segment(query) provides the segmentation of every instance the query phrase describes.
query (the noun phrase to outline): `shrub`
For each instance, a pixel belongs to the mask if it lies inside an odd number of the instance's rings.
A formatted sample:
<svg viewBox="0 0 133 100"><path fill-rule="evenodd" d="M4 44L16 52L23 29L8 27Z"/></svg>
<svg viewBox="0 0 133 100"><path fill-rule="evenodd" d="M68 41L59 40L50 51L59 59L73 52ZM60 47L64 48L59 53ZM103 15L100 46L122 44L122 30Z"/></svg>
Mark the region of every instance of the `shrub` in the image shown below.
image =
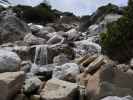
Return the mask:
<svg viewBox="0 0 133 100"><path fill-rule="evenodd" d="M132 14L133 10L133 0L129 0L128 5L124 13L124 16L117 21L109 24L107 26L107 32L105 33L101 33L100 38L101 36L101 44L103 48L104 51L106 51L106 53L111 55L113 56L117 56L112 54L114 54L121 53L122 56L122 54L121 51L126 52L125 56L130 56L131 58L132 54L131 55L132 48L131 50L132 46L131 45L133 44L132 39L133 41L133 12Z"/></svg>

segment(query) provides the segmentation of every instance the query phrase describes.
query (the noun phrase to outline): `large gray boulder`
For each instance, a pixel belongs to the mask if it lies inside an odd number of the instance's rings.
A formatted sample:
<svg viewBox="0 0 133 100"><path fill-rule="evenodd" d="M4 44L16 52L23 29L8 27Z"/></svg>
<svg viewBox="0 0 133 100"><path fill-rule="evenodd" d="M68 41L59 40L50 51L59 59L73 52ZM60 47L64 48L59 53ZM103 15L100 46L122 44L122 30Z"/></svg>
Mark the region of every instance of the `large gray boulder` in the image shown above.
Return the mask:
<svg viewBox="0 0 133 100"><path fill-rule="evenodd" d="M5 11L1 13L0 16L0 38L1 42L12 42L20 40L22 40L27 33L30 33L30 30L28 26L25 22L21 20L17 17L16 18L15 14L12 14L11 11Z"/></svg>
<svg viewBox="0 0 133 100"><path fill-rule="evenodd" d="M80 69L78 65L74 63L67 63L61 66L55 66L53 73L53 78L55 78L68 81L75 82L76 81L76 77L79 73L80 75Z"/></svg>
<svg viewBox="0 0 133 100"><path fill-rule="evenodd" d="M13 52L0 49L0 72L10 72L17 71L18 70L20 66L19 66L21 62L21 60L19 56L15 53Z"/></svg>
<svg viewBox="0 0 133 100"><path fill-rule="evenodd" d="M85 55L89 53L90 54L100 54L101 52L101 46L100 45L93 42L91 41L93 40L91 40L87 39L89 40L85 40L77 41L75 43L76 47L75 50L77 55L75 56L80 56Z"/></svg>
<svg viewBox="0 0 133 100"><path fill-rule="evenodd" d="M57 65L63 65L61 64L68 63L70 61L67 56L68 55L62 54L59 55L55 57L54 56L53 63L59 64Z"/></svg>
<svg viewBox="0 0 133 100"><path fill-rule="evenodd" d="M36 25L31 23L29 25L31 30L34 35L41 38L48 39L48 38L47 34L55 32L55 29L53 27L49 26L43 27L45 26L40 25Z"/></svg>
<svg viewBox="0 0 133 100"><path fill-rule="evenodd" d="M24 72L8 72L0 74L0 92L1 90L0 95L0 100L12 100L15 95L19 92L21 91L22 86L24 82L25 76Z"/></svg>
<svg viewBox="0 0 133 100"><path fill-rule="evenodd" d="M41 94L41 100L75 100L79 99L75 97L78 97L78 85L75 83L71 83L56 79L52 79L48 81L45 86L44 89L43 88L40 94Z"/></svg>

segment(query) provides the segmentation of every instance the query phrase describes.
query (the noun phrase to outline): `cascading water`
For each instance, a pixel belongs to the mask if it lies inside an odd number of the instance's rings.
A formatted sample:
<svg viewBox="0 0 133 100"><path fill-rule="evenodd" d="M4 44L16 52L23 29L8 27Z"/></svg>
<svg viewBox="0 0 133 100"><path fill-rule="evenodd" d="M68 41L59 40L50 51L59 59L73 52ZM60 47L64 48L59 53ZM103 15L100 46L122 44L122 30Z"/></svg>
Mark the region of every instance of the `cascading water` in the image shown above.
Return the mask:
<svg viewBox="0 0 133 100"><path fill-rule="evenodd" d="M39 66L44 65L48 64L48 53L47 49L48 51L47 47L49 46L45 45L40 45L36 46L36 47L34 60L34 64L41 65Z"/></svg>

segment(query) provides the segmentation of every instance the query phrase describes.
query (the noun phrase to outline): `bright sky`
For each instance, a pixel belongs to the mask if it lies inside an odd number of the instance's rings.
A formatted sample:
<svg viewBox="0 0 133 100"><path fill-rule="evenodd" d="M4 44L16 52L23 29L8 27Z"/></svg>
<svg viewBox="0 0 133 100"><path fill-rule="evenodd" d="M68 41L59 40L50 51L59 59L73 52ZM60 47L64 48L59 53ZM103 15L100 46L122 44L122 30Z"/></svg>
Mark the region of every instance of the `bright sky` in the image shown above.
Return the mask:
<svg viewBox="0 0 133 100"><path fill-rule="evenodd" d="M118 4L116 5L122 6L126 5L128 0L48 0L52 6L54 8L58 10L65 11L73 12L74 14L79 15L84 15L91 14L93 12L99 7L103 5L105 5L109 3ZM19 4L17 3L21 4L32 5L36 5L43 1L44 0L9 0L16 4Z"/></svg>

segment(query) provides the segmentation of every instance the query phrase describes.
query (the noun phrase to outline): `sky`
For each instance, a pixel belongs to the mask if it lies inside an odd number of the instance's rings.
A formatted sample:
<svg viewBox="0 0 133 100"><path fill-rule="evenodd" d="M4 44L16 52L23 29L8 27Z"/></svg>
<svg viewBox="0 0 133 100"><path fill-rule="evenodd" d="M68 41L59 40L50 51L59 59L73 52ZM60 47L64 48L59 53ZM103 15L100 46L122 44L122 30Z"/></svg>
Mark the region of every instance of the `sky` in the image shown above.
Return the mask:
<svg viewBox="0 0 133 100"><path fill-rule="evenodd" d="M51 5L52 5L53 9L55 9L63 11L67 11L72 12L77 15L79 16L83 15L87 15L92 13L99 7L103 5L105 5L109 3L112 3L120 6L124 6L127 5L127 1L129 0L48 0ZM9 1L15 4L23 4L35 6L36 5L43 1L44 0L11 0Z"/></svg>

